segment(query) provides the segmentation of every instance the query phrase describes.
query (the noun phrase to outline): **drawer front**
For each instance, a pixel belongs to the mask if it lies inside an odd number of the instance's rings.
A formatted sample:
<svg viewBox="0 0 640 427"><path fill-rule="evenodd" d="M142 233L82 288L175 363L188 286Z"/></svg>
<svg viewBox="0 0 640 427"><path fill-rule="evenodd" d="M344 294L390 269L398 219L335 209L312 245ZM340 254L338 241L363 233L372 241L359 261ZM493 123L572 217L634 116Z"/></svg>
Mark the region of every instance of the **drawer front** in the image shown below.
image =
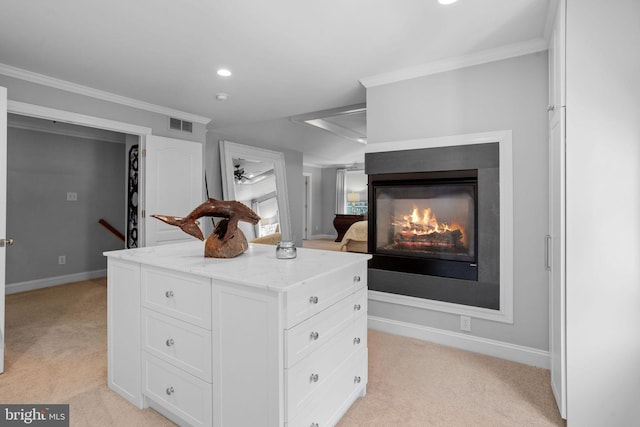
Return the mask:
<svg viewBox="0 0 640 427"><path fill-rule="evenodd" d="M207 329L211 329L211 283L210 279L200 277L188 274L183 274L150 267L142 268L141 280L142 284L142 303L144 307L157 311Z"/></svg>
<svg viewBox="0 0 640 427"><path fill-rule="evenodd" d="M327 342L348 324L352 322L353 317L367 312L367 295L366 288L363 288L311 318L289 330L285 330L285 368L290 368L312 352Z"/></svg>
<svg viewBox="0 0 640 427"><path fill-rule="evenodd" d="M298 414L294 417L287 413L288 426L310 426L327 427L335 425L346 411L362 392L366 390L368 368L367 363L367 350L364 348L359 350L354 354L323 384L321 388L305 406L299 408Z"/></svg>
<svg viewBox="0 0 640 427"><path fill-rule="evenodd" d="M367 269L366 261L361 262L307 281L286 293L285 297L286 323L286 328L290 328L325 309L360 287L366 287Z"/></svg>
<svg viewBox="0 0 640 427"><path fill-rule="evenodd" d="M293 367L285 370L286 394L287 409L290 417L295 418L315 395L317 391L322 389L323 384L330 379L333 373L354 353L359 349L367 347L366 336L366 328L367 322L366 315L361 314L328 341L321 347L303 359Z"/></svg>
<svg viewBox="0 0 640 427"><path fill-rule="evenodd" d="M157 313L147 309L143 309L142 330L143 349L156 356L208 382L212 381L211 371L212 367L212 338L211 331Z"/></svg>
<svg viewBox="0 0 640 427"><path fill-rule="evenodd" d="M167 410L195 426L212 426L212 385L201 380L161 360L147 354L143 352L143 393Z"/></svg>

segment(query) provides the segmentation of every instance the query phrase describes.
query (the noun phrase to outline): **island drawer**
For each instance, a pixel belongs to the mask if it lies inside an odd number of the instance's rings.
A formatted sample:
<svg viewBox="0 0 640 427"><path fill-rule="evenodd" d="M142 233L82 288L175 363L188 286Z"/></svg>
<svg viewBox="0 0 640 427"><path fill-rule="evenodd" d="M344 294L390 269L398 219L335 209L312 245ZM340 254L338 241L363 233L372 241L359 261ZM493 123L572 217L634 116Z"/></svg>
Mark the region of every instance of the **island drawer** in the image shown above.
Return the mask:
<svg viewBox="0 0 640 427"><path fill-rule="evenodd" d="M292 412L287 408L288 426L328 426L335 425L346 410L359 395L364 396L366 389L368 371L367 356L367 350L363 348L355 353L339 367L305 405Z"/></svg>
<svg viewBox="0 0 640 427"><path fill-rule="evenodd" d="M290 328L327 308L359 288L366 287L367 270L365 263L357 263L343 268L308 280L285 294L286 320L286 328Z"/></svg>
<svg viewBox="0 0 640 427"><path fill-rule="evenodd" d="M338 333L358 315L367 312L367 294L366 289L361 289L351 295L291 329L285 331L285 367L290 368L312 352L323 345Z"/></svg>
<svg viewBox="0 0 640 427"><path fill-rule="evenodd" d="M143 352L143 388L144 394L193 426L212 426L212 385L201 380L165 362Z"/></svg>
<svg viewBox="0 0 640 427"><path fill-rule="evenodd" d="M212 338L211 331L183 322L147 309L143 309L142 324L142 341L144 350L208 382L212 381L211 367L212 363Z"/></svg>
<svg viewBox="0 0 640 427"><path fill-rule="evenodd" d="M324 345L303 359L294 366L285 370L286 392L286 401L290 416L295 417L299 414L300 408L304 408L336 370L354 353L360 349L367 347L367 327L366 316L362 314L354 319L352 323L341 330Z"/></svg>
<svg viewBox="0 0 640 427"><path fill-rule="evenodd" d="M143 267L141 274L142 294L142 303L143 307L157 311L207 329L211 329L211 279L184 273L180 273L153 267Z"/></svg>

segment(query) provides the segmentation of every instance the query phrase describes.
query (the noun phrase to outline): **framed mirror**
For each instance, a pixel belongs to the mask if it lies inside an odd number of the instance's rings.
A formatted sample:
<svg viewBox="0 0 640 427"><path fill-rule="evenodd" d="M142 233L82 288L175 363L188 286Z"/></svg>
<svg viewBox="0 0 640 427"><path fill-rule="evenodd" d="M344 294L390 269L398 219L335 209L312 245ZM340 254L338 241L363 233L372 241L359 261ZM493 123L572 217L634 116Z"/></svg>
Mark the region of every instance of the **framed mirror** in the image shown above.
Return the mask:
<svg viewBox="0 0 640 427"><path fill-rule="evenodd" d="M281 233L281 241L292 241L292 236L287 188L284 153L222 140L220 144L220 152L223 196L225 200L237 200L248 206L262 218L260 222L254 226L247 223L240 222L240 226L249 242L258 237L263 237Z"/></svg>

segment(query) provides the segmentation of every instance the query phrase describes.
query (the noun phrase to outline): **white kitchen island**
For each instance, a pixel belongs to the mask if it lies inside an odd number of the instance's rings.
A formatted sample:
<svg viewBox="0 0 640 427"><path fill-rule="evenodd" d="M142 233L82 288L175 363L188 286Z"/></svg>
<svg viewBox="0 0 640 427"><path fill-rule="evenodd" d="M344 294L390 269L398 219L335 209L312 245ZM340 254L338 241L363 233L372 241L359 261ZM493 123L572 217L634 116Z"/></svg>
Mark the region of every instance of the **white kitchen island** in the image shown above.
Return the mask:
<svg viewBox="0 0 640 427"><path fill-rule="evenodd" d="M369 255L298 248L298 258L288 260L276 259L275 246L251 244L247 253L232 259L203 258L204 242L194 242L108 252L108 387L140 408L150 406L179 424L217 427L254 426L324 427L335 424L358 397L365 395L367 380L367 262Z"/></svg>

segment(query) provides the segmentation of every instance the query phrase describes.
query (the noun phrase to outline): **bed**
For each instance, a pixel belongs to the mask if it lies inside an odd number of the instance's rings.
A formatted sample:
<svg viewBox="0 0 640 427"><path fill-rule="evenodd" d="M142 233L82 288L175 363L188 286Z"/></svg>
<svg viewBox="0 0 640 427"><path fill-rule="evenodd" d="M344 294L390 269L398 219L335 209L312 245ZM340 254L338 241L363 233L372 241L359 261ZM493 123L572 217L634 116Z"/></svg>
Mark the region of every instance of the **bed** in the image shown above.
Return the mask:
<svg viewBox="0 0 640 427"><path fill-rule="evenodd" d="M368 235L368 221L359 221L352 224L346 232L341 242L340 251L354 252L367 253L368 249L368 245L367 241Z"/></svg>

